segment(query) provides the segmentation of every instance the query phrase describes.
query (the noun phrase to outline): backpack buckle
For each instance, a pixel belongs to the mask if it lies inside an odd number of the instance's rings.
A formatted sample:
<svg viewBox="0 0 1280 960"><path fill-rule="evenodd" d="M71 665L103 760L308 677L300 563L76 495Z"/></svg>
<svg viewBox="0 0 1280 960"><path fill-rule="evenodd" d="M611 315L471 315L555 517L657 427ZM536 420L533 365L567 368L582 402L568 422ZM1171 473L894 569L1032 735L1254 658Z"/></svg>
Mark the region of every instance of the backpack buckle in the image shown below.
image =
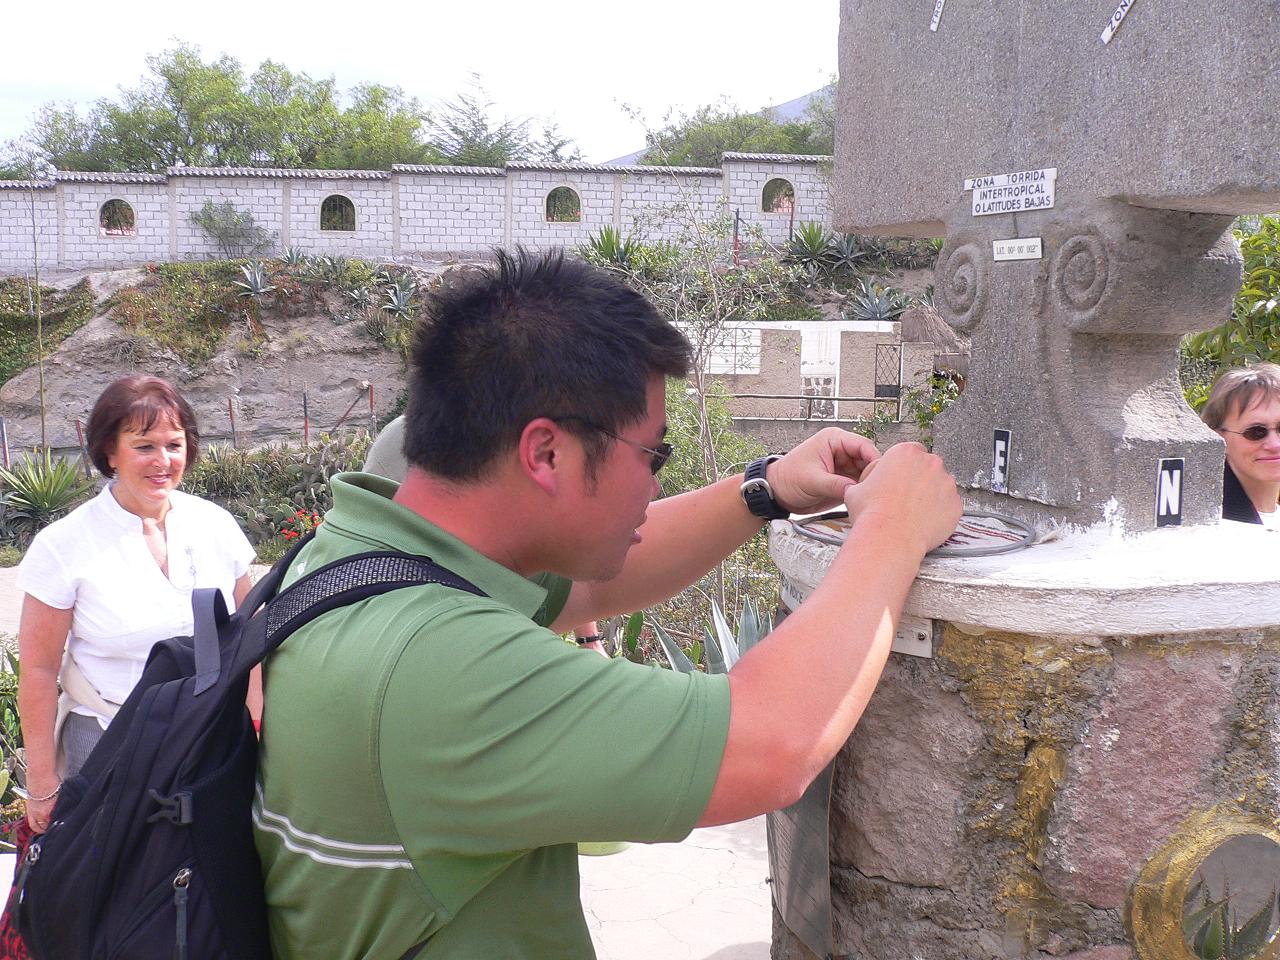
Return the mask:
<svg viewBox="0 0 1280 960"><path fill-rule="evenodd" d="M150 798L158 805L159 809L147 818L147 823L154 823L162 819L167 820L176 825L189 825L192 821L192 798L190 792L181 792L169 797L165 797L156 790L152 788L149 792Z"/></svg>

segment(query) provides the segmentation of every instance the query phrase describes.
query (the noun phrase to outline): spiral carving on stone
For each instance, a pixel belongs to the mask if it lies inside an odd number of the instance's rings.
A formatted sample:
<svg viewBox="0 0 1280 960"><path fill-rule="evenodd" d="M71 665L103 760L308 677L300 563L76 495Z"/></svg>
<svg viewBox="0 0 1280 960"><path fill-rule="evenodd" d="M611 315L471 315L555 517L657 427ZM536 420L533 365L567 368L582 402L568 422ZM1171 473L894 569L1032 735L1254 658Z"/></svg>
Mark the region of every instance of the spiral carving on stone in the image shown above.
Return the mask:
<svg viewBox="0 0 1280 960"><path fill-rule="evenodd" d="M977 244L969 242L957 246L945 254L936 273L938 290L940 294L939 303L943 317L952 327L965 333L974 325L986 296L985 260Z"/></svg>
<svg viewBox="0 0 1280 960"><path fill-rule="evenodd" d="M1093 234L1079 234L1066 241L1059 250L1053 266L1053 285L1062 304L1068 311L1077 315L1077 322L1083 322L1100 303L1106 291L1109 274L1109 258L1105 244L1100 236Z"/></svg>

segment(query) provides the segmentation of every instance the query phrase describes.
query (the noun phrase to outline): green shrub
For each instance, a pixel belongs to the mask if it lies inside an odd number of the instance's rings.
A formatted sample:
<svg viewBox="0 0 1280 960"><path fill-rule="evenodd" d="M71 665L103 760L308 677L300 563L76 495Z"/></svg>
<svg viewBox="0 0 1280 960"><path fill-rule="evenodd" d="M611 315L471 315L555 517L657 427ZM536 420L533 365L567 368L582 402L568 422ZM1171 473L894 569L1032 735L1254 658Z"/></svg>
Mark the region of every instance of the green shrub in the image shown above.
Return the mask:
<svg viewBox="0 0 1280 960"><path fill-rule="evenodd" d="M110 301L114 317L127 332L147 339L175 353L185 363L194 366L208 359L219 350L234 322L245 320L244 305L238 302L238 290L234 283L241 277L242 261L216 261L207 263L168 263L148 266L153 276L141 286L120 291Z"/></svg>
<svg viewBox="0 0 1280 960"><path fill-rule="evenodd" d="M1235 233L1244 262L1241 288L1233 304L1231 316L1224 325L1184 339L1183 350L1186 360L1206 362L1215 373L1228 368L1259 362L1280 362L1280 216L1261 217L1252 233L1237 229ZM1189 386L1184 374L1184 387ZM1192 385L1199 381L1192 376Z"/></svg>
<svg viewBox="0 0 1280 960"><path fill-rule="evenodd" d="M26 279L18 277L0 278L0 384L37 362L37 347L32 288ZM71 334L82 327L95 313L95 297L86 278L63 292L41 286L43 342L46 356Z"/></svg>
<svg viewBox="0 0 1280 960"><path fill-rule="evenodd" d="M238 450L226 445L212 445L183 477L186 492L212 500L231 512L254 545L269 545L271 541L282 539L281 528L302 509L323 516L333 504L328 481L336 473L361 469L371 441L366 432L357 431L332 436L325 433L309 444L276 444L253 450Z"/></svg>
<svg viewBox="0 0 1280 960"><path fill-rule="evenodd" d="M9 543L0 543L0 568L10 568L16 566L21 562L23 555L23 551L13 544Z"/></svg>
<svg viewBox="0 0 1280 960"><path fill-rule="evenodd" d="M52 456L47 449L7 469L0 468L0 483L5 488L0 497L0 535L7 541L24 550L39 531L88 499L94 493L94 484L83 476L79 463Z"/></svg>
<svg viewBox="0 0 1280 960"><path fill-rule="evenodd" d="M275 242L276 234L267 230L259 225L250 211L239 209L229 200L219 204L207 199L200 210L191 212L189 220L214 242L225 258L252 256L266 251Z"/></svg>
<svg viewBox="0 0 1280 960"><path fill-rule="evenodd" d="M664 497L700 488L712 481L741 472L751 460L766 453L763 443L735 432L724 387L712 382L705 397L710 443L715 452L716 473L708 478L708 463L700 437L697 395L686 391L685 384L673 381L668 384L667 399L668 439L674 447L673 455L659 475ZM709 600L714 599L725 609L740 609L747 597L757 597L763 609L772 609L778 598L778 578L776 569L768 555L766 534L762 532L732 553L726 561L679 595L645 612L649 620L660 622L686 649L701 636ZM645 636L646 655L656 644L656 638Z"/></svg>
<svg viewBox="0 0 1280 960"><path fill-rule="evenodd" d="M610 225L606 225L589 238L587 244L579 247L579 252L582 257L590 262L604 266L616 266L625 269L631 268L640 243L631 237L624 238L618 230Z"/></svg>
<svg viewBox="0 0 1280 960"><path fill-rule="evenodd" d="M944 374L934 373L927 388L915 388L907 391L903 398L907 412L914 418L920 431L922 442L931 447L933 440L933 424L935 417L958 399L960 392L960 384L952 377Z"/></svg>

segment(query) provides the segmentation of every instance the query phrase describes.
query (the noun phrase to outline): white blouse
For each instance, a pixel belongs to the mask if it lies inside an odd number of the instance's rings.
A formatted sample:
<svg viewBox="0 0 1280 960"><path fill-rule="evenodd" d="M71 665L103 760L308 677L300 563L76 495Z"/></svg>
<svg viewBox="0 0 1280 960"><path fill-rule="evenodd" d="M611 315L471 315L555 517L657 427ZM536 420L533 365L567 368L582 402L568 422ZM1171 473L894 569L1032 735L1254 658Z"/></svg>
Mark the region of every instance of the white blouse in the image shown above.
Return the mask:
<svg viewBox="0 0 1280 960"><path fill-rule="evenodd" d="M193 633L192 591L198 587L217 587L222 591L229 610L234 608L234 585L254 559L254 551L232 516L216 504L175 490L170 495L170 509L165 518L169 576L164 575L144 541L142 519L121 507L108 486L95 498L39 532L19 565L17 584L20 589L53 608L74 610L67 648L87 678L107 701L123 702L138 681L152 646L161 639ZM77 706L75 712L97 717L90 709ZM107 718L98 717L104 728Z"/></svg>

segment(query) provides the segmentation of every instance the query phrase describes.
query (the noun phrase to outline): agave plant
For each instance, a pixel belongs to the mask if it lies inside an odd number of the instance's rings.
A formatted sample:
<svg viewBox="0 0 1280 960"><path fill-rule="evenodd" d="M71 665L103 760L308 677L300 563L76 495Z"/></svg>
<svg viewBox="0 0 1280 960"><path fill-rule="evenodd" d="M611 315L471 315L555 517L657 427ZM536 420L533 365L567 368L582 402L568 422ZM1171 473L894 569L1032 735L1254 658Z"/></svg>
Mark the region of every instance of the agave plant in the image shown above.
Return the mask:
<svg viewBox="0 0 1280 960"><path fill-rule="evenodd" d="M332 269L332 257L322 256L307 256L302 264L301 271L305 278L314 281L323 281L328 277Z"/></svg>
<svg viewBox="0 0 1280 960"><path fill-rule="evenodd" d="M346 291L346 296L357 310L362 310L370 306L373 301L373 293L367 286L356 286Z"/></svg>
<svg viewBox="0 0 1280 960"><path fill-rule="evenodd" d="M384 302L380 305L383 310L404 319L410 318L412 314L417 291L416 284L402 279L386 290Z"/></svg>
<svg viewBox="0 0 1280 960"><path fill-rule="evenodd" d="M349 258L339 255L324 258L324 278L330 282L335 283L341 282L349 267L350 263Z"/></svg>
<svg viewBox="0 0 1280 960"><path fill-rule="evenodd" d="M1277 896L1274 891L1259 910L1241 923L1230 904L1231 897L1229 893L1221 899L1213 899L1201 880L1188 894L1184 902L1183 931L1187 943L1192 947L1193 955L1201 960L1247 960L1260 956L1262 951L1276 935L1276 922ZM1190 906L1198 899L1202 902L1195 910Z"/></svg>
<svg viewBox="0 0 1280 960"><path fill-rule="evenodd" d="M710 674L727 673L744 654L773 629L772 619L766 614L762 616L751 599L747 597L738 618L738 629L736 635L718 604L713 600L711 622L703 626L704 638L702 644L694 643L690 651L693 657L687 656L661 625L654 623L654 631L672 668L681 672L693 672L705 654L705 671Z"/></svg>
<svg viewBox="0 0 1280 960"><path fill-rule="evenodd" d="M255 301L276 289L270 281L270 277L264 264L257 260L251 260L240 268L243 279L234 281L235 286L241 288L238 296L251 298Z"/></svg>
<svg viewBox="0 0 1280 960"><path fill-rule="evenodd" d="M594 236L590 237L582 252L595 262L628 269L632 266L639 244L632 237L623 238L620 232L612 226L606 224Z"/></svg>
<svg viewBox="0 0 1280 960"><path fill-rule="evenodd" d="M284 247L279 257L277 258L279 262L288 267L295 268L303 267L307 260L307 256L301 247L294 245L290 245Z"/></svg>
<svg viewBox="0 0 1280 960"><path fill-rule="evenodd" d="M830 265L833 242L832 236L821 223L811 222L802 222L796 229L786 248L786 259L805 269L811 265L819 270L827 269Z"/></svg>
<svg viewBox="0 0 1280 960"><path fill-rule="evenodd" d="M849 319L857 320L889 322L896 321L907 308L909 304L902 292L892 287L883 287L863 278L856 290L852 293L846 314Z"/></svg>
<svg viewBox="0 0 1280 960"><path fill-rule="evenodd" d="M832 241L829 248L828 260L833 273L845 272L851 274L856 273L864 261L870 256L856 235L848 234L843 234Z"/></svg>
<svg viewBox="0 0 1280 960"><path fill-rule="evenodd" d="M61 457L54 459L47 448L9 470L0 468L0 484L7 488L0 498L3 515L0 524L4 536L24 549L39 530L68 512L89 496L93 489L93 483L82 475L78 465Z"/></svg>

